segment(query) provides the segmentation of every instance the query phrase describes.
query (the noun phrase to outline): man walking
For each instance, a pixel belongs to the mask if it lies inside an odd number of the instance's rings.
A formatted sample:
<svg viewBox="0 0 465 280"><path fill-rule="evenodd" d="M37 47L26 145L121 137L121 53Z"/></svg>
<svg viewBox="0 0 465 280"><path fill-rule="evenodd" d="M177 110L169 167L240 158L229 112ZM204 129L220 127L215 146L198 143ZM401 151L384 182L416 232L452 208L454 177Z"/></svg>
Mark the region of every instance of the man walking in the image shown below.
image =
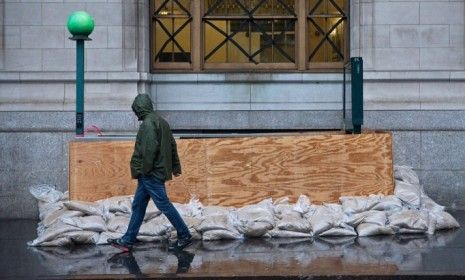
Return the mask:
<svg viewBox="0 0 465 280"><path fill-rule="evenodd" d="M107 239L110 244L124 251L128 251L132 249L132 245L136 242L136 238L144 218L149 199L152 198L157 207L168 219L176 230L178 239L174 244L170 245L170 250L181 250L188 246L192 243L192 237L186 225L176 209L168 199L165 188L165 181L172 179L172 175L178 177L181 173L181 167L177 151L175 139L172 135L169 125L166 121L153 110L152 102L149 96L145 94L138 94L132 105L132 109L141 123L137 134L135 146L130 165L132 178L139 180L132 205L132 213L127 231L121 238L115 239Z"/></svg>

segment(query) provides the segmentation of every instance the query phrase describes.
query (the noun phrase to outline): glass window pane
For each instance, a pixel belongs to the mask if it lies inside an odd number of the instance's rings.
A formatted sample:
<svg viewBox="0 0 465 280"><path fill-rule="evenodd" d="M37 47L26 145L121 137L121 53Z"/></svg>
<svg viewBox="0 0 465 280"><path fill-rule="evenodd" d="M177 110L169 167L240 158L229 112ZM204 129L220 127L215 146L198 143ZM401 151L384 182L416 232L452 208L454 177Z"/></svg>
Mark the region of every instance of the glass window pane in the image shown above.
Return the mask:
<svg viewBox="0 0 465 280"><path fill-rule="evenodd" d="M337 0L333 1L337 5L333 5L332 1L327 0L310 0L310 8L308 28L308 33L309 59L310 62L340 62L344 61L345 44L345 29L346 21L344 9L346 4L344 0ZM314 13L311 9L315 9Z"/></svg>
<svg viewBox="0 0 465 280"><path fill-rule="evenodd" d="M251 63L255 63L294 62L295 54L295 42L294 38L296 17L293 11L295 4L295 0L246 0L222 1L206 0L206 17L202 20L204 21L205 55L205 62ZM219 21L210 19L207 17L217 15L226 17L231 16L235 16L243 14L244 10L252 12L252 17L247 16L245 19L230 19L222 22L227 26L222 26L222 30L233 37L228 38L226 43L220 47L219 44L225 40L226 36L208 26L211 23ZM292 18L288 20L277 19L278 16L289 16ZM270 17L264 19L263 16ZM211 52L216 49L216 52Z"/></svg>
<svg viewBox="0 0 465 280"><path fill-rule="evenodd" d="M161 25L165 28L171 33L173 28L173 23L172 19L159 19L159 22L155 22L155 38L154 43L155 49L155 53L158 57L157 61L164 62L171 61L171 57L169 54L173 52L173 46L172 42L167 42L169 37Z"/></svg>
<svg viewBox="0 0 465 280"><path fill-rule="evenodd" d="M204 40L205 52L205 62L220 63L227 62L227 57L226 44L223 44L222 47L211 54L212 51L224 41L225 36L215 29L209 24L204 23L204 34L205 42ZM213 20L209 22L224 32L228 33L227 25L227 21L223 20Z"/></svg>

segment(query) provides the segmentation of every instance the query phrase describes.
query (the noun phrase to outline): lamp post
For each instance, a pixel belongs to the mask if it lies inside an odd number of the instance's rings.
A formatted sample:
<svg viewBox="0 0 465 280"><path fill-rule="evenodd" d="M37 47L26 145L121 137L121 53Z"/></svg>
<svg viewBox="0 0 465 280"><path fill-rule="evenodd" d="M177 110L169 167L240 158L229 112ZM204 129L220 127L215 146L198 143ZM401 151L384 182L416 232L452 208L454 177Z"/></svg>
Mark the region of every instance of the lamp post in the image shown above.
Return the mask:
<svg viewBox="0 0 465 280"><path fill-rule="evenodd" d="M94 20L86 11L77 11L68 16L67 27L72 36L68 39L76 41L76 137L84 137L84 41L91 40L88 36L91 34L94 28Z"/></svg>

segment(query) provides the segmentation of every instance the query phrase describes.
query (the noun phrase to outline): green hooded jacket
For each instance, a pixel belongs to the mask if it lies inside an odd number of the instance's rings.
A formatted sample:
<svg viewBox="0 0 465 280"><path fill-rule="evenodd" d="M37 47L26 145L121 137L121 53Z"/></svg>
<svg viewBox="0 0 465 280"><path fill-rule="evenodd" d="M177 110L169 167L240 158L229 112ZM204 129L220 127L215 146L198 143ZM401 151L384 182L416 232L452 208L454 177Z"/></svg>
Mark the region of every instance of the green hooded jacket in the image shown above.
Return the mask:
<svg viewBox="0 0 465 280"><path fill-rule="evenodd" d="M145 94L138 94L132 105L132 109L138 118L142 122L138 131L135 144L134 152L131 159L130 165L132 178L137 180L141 175L148 176L154 176L164 181L172 180L172 174L181 174L181 167L177 151L176 143L168 123L160 116L154 112L152 102L149 96Z"/></svg>

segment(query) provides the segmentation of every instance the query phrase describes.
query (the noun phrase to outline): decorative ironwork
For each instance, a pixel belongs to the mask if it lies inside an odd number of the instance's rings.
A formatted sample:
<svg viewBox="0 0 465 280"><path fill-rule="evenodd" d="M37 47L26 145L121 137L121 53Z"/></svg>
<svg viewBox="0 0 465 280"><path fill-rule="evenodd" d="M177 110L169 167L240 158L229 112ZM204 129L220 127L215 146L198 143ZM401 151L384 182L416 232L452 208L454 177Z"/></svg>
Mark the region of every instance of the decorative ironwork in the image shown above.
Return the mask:
<svg viewBox="0 0 465 280"><path fill-rule="evenodd" d="M345 43L343 38L344 36L336 33L340 27L341 30L347 21L347 17L344 6L346 1L342 0L310 0L310 11L307 17L309 21L316 30L315 34L319 35L323 34L323 36L310 53L308 61L312 61L320 50L321 51L324 44L328 43L337 56L338 61L345 61L344 51ZM334 33L339 36L339 42L333 42L336 40L330 37Z"/></svg>
<svg viewBox="0 0 465 280"><path fill-rule="evenodd" d="M294 0L206 0L206 11L203 17L204 26L209 26L225 38L203 57L206 62L226 44L230 43L237 48L242 55L250 62L257 64L262 61L256 58L259 54L263 54L266 49L272 49L271 62L275 62L273 52L276 51L288 62L295 63L294 58L294 47L292 47L292 54L288 53L283 46L287 43L286 38L286 34L294 33L297 16L294 10ZM236 40L237 33L245 33L249 41L247 47ZM254 34L260 37L258 50L252 50L252 36L249 34ZM222 28L216 25L215 22L226 22L226 27ZM206 33L205 39L208 40Z"/></svg>
<svg viewBox="0 0 465 280"><path fill-rule="evenodd" d="M154 25L156 32L162 31L168 37L163 43L160 38L156 38L157 43L161 45L156 54L154 60L156 62L191 62L191 58L190 51L185 49L177 39L178 35L187 28L190 28L190 24L192 20L192 16L190 12L190 0L164 0L154 2L161 2L161 3L152 15L152 20L155 24ZM166 50L171 44L171 50ZM181 23L178 27L177 24L180 21ZM175 51L176 47L179 52ZM190 43L190 37L189 39L189 45Z"/></svg>

